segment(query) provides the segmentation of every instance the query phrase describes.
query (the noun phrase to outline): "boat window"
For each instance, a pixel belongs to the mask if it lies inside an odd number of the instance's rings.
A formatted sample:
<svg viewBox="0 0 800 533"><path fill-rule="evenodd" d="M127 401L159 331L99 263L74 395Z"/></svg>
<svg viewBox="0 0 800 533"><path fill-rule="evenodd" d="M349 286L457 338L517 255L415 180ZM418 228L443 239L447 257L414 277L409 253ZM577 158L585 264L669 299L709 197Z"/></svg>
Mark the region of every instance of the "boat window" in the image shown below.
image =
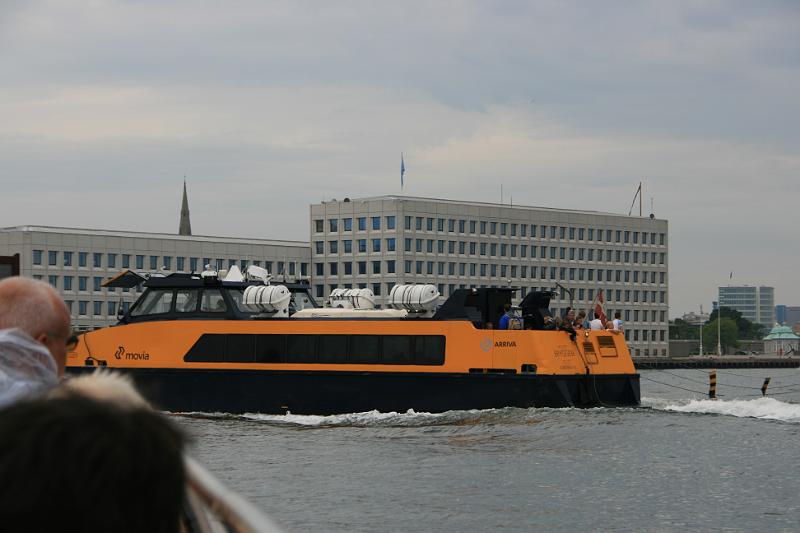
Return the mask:
<svg viewBox="0 0 800 533"><path fill-rule="evenodd" d="M136 306L131 310L131 316L142 316L147 315L168 313L171 308L173 297L173 293L172 289L148 289Z"/></svg>
<svg viewBox="0 0 800 533"><path fill-rule="evenodd" d="M203 334L184 357L184 361L195 362L225 362L224 354L225 352L226 334Z"/></svg>
<svg viewBox="0 0 800 533"><path fill-rule="evenodd" d="M413 364L413 354L412 345L413 337L404 335L388 335L383 337L383 363L388 364Z"/></svg>
<svg viewBox="0 0 800 533"><path fill-rule="evenodd" d="M247 313L253 313L253 309L243 304L243 297L244 289L228 289L228 294L235 304L237 308L240 312Z"/></svg>
<svg viewBox="0 0 800 533"><path fill-rule="evenodd" d="M401 335L362 335L330 334L315 335L269 334L203 334L183 358L187 362L301 364L338 364L425 365L443 365L445 360L445 337L428 335L405 336Z"/></svg>
<svg viewBox="0 0 800 533"><path fill-rule="evenodd" d="M187 313L196 311L198 300L199 290L195 289L177 289L175 296L175 311L181 313Z"/></svg>
<svg viewBox="0 0 800 533"><path fill-rule="evenodd" d="M380 362L380 337L376 335L352 335L350 338L350 362L362 364L376 364Z"/></svg>
<svg viewBox="0 0 800 533"><path fill-rule="evenodd" d="M287 335L286 360L287 363L312 363L316 362L316 335Z"/></svg>
<svg viewBox="0 0 800 533"><path fill-rule="evenodd" d="M251 334L228 334L226 341L225 358L226 362L254 362L255 349L256 339L257 335Z"/></svg>
<svg viewBox="0 0 800 533"><path fill-rule="evenodd" d="M202 292L200 311L205 312L217 312L219 313L227 311L227 306L223 298L220 290L216 289L207 289Z"/></svg>
<svg viewBox="0 0 800 533"><path fill-rule="evenodd" d="M263 363L281 363L286 353L286 335L280 334L264 334L258 335L256 351L256 362Z"/></svg>
<svg viewBox="0 0 800 533"><path fill-rule="evenodd" d="M319 363L341 363L346 362L347 356L347 335L319 335L318 360Z"/></svg>
<svg viewBox="0 0 800 533"><path fill-rule="evenodd" d="M415 363L421 365L440 365L444 364L445 356L445 336L426 335L416 337L416 346Z"/></svg>

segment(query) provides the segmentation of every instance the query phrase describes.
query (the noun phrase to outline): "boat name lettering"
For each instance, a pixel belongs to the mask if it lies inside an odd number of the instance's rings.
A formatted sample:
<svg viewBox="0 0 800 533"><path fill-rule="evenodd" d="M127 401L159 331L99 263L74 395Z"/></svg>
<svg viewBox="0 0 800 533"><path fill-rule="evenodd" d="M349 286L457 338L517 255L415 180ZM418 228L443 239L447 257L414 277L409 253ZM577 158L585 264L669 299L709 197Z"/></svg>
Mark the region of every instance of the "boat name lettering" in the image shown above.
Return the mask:
<svg viewBox="0 0 800 533"><path fill-rule="evenodd" d="M575 351L567 346L559 346L554 349L554 357L575 357Z"/></svg>
<svg viewBox="0 0 800 533"><path fill-rule="evenodd" d="M116 351L114 355L116 359L137 360L149 360L150 356L146 351L138 352L127 352L123 346L119 346L118 350Z"/></svg>
<svg viewBox="0 0 800 533"><path fill-rule="evenodd" d="M496 341L494 346L497 347L515 347L517 346L515 341Z"/></svg>

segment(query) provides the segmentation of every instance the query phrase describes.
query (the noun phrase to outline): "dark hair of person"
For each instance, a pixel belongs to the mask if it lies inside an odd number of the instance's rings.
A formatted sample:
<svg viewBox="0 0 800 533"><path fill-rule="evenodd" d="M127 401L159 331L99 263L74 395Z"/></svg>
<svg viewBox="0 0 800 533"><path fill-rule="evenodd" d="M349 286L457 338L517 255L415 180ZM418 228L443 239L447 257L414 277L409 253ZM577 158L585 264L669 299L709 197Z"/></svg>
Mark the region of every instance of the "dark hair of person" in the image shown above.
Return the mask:
<svg viewBox="0 0 800 533"><path fill-rule="evenodd" d="M0 411L0 527L5 532L39 531L126 532L178 532L181 510L185 497L185 475L183 459L184 438L181 432L161 414L142 408L125 409L105 404L76 395L65 398L35 400L15 404Z"/></svg>

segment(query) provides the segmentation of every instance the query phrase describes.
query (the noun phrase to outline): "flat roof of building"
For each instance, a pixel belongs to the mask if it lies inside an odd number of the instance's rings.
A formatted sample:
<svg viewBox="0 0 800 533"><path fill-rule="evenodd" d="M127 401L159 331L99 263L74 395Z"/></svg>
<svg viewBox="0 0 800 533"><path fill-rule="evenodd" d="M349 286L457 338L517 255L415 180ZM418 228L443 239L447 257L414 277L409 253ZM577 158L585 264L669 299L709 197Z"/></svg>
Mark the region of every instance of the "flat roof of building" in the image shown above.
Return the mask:
<svg viewBox="0 0 800 533"><path fill-rule="evenodd" d="M28 225L0 228L0 231L8 232L13 231L53 233L68 233L81 235L136 238L155 238L207 242L222 242L282 246L309 246L309 241L298 241L271 239L239 237L231 237L196 235L183 235L163 233L97 229L60 227Z"/></svg>
<svg viewBox="0 0 800 533"><path fill-rule="evenodd" d="M579 214L596 215L615 216L627 218L649 218L649 217L599 211L549 207L518 204L505 204L464 200L457 200L437 198L406 196L398 195L380 195L380 196L353 198L348 198L349 202L380 200L417 201L424 201L458 205L468 205L481 207L522 209L561 212L566 212ZM331 200L321 202L322 204L334 201L338 203L345 200ZM661 220L666 221L666 219L655 218L655 220Z"/></svg>

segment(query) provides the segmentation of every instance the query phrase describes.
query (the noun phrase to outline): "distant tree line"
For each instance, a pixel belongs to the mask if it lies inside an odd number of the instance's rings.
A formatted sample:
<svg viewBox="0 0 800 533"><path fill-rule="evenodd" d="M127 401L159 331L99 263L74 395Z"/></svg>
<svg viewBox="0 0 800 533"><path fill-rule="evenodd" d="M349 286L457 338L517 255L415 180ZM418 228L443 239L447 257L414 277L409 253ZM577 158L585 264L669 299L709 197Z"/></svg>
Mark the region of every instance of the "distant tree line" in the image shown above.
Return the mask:
<svg viewBox="0 0 800 533"><path fill-rule="evenodd" d="M719 312L714 310L702 327L704 345L709 352L717 345L717 322L721 314L720 331L721 343L724 348L737 348L740 340L760 340L767 334L766 329L763 325L752 322L743 317L740 312L728 307L721 307ZM669 324L669 339L674 340L699 340L701 326L691 324L681 319L676 319Z"/></svg>

